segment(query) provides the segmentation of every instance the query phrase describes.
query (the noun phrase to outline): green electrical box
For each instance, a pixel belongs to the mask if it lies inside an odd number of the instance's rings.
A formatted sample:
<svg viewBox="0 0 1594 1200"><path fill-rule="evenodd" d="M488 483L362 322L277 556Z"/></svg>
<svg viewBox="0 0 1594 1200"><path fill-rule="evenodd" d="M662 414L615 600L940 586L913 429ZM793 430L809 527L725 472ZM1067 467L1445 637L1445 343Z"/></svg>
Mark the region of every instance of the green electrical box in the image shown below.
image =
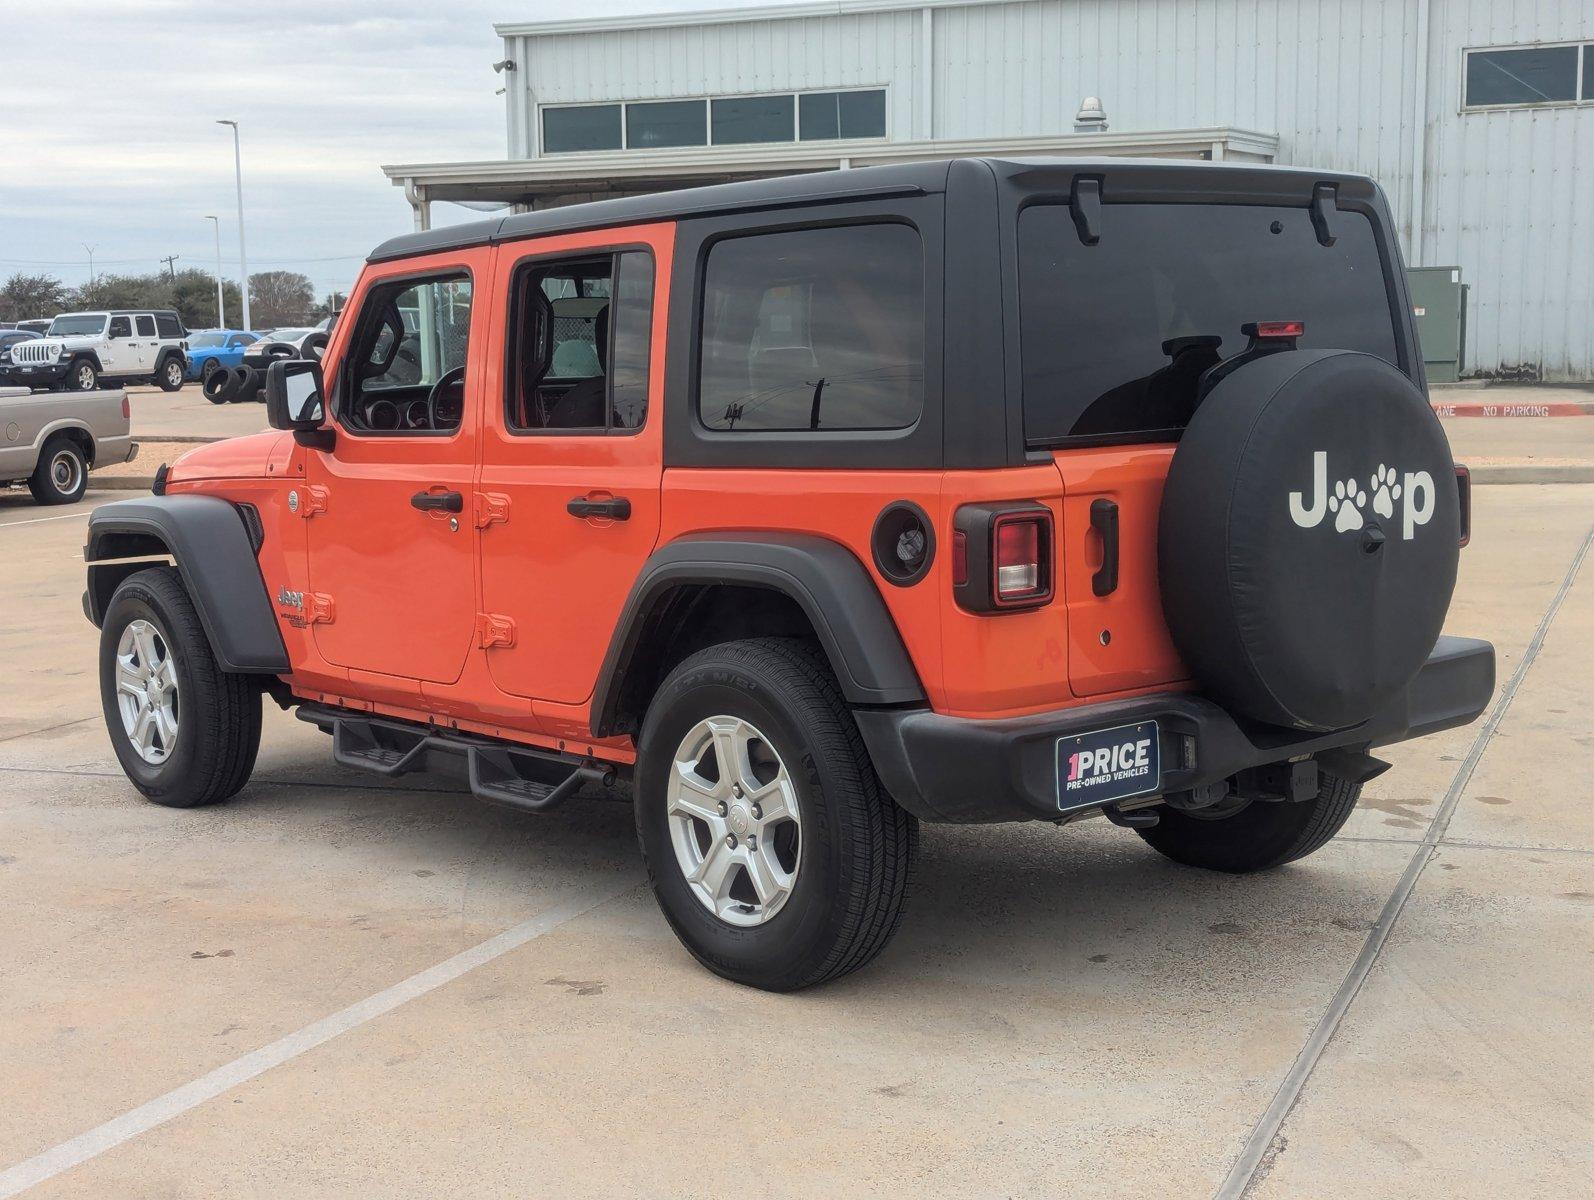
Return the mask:
<svg viewBox="0 0 1594 1200"><path fill-rule="evenodd" d="M1414 319L1424 360L1427 379L1431 383L1454 382L1459 379L1465 350L1467 295L1468 285L1462 284L1460 267L1412 267L1407 270Z"/></svg>

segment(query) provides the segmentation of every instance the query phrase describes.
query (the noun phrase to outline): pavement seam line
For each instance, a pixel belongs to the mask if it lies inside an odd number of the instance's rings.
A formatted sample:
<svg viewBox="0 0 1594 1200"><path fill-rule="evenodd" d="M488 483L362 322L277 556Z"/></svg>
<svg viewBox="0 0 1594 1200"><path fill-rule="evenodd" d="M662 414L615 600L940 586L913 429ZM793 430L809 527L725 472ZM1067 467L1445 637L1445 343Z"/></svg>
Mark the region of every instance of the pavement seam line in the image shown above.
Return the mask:
<svg viewBox="0 0 1594 1200"><path fill-rule="evenodd" d="M102 1124L0 1172L0 1200L7 1200L157 1127L262 1074L433 991L639 886L630 876L618 885L584 887L554 906L486 940L347 1007L238 1058Z"/></svg>
<svg viewBox="0 0 1594 1200"><path fill-rule="evenodd" d="M1579 573L1594 538L1593 525L1586 532L1529 643L1499 699L1478 730L1471 748L1457 769L1446 794L1359 953L1278 1088L1270 1104L1253 1127L1226 1178L1215 1193L1215 1200L1241 1200L1259 1179L1259 1169L1304 1090L1311 1075L1371 971L1434 851L1442 842L1460 798L1541 649L1550 628Z"/></svg>

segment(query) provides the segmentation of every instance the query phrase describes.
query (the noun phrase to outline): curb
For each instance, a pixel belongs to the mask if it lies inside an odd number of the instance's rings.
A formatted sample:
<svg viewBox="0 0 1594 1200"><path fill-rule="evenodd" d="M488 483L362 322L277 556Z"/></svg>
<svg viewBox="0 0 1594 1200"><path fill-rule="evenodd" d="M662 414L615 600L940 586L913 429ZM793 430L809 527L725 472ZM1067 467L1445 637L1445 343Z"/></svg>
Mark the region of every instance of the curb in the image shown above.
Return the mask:
<svg viewBox="0 0 1594 1200"><path fill-rule="evenodd" d="M1594 483L1594 463L1556 465L1507 464L1471 466L1470 471L1472 482L1479 485L1500 484L1581 484Z"/></svg>
<svg viewBox="0 0 1594 1200"><path fill-rule="evenodd" d="M1477 401L1457 402L1431 401L1431 408L1441 419L1467 417L1490 418L1544 418L1594 415L1594 401L1562 401L1543 403L1486 403Z"/></svg>

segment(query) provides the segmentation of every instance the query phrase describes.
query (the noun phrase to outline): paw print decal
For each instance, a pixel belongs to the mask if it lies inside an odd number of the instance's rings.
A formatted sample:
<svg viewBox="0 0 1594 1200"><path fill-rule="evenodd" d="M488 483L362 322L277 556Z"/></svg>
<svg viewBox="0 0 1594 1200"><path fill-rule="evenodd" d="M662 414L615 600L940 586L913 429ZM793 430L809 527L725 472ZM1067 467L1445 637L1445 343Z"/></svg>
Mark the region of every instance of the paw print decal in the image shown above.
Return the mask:
<svg viewBox="0 0 1594 1200"><path fill-rule="evenodd" d="M1328 509L1335 514L1334 528L1338 532L1348 532L1360 529L1364 524L1361 508L1367 503L1367 495L1353 478L1335 482L1333 493L1328 499Z"/></svg>
<svg viewBox="0 0 1594 1200"><path fill-rule="evenodd" d="M1380 464L1370 483L1373 493L1372 505L1374 512L1386 519L1392 518L1394 513L1394 502L1400 498L1402 491L1396 470Z"/></svg>

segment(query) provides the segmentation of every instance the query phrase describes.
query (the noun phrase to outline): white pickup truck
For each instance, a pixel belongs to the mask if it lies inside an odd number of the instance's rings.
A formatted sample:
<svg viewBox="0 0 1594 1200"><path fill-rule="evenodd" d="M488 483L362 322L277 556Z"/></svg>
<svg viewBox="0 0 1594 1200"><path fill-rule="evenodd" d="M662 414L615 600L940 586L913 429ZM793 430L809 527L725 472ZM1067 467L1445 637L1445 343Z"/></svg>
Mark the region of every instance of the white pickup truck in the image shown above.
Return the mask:
<svg viewBox="0 0 1594 1200"><path fill-rule="evenodd" d="M79 500L85 491L90 468L131 461L137 456L138 446L130 437L130 409L125 391L107 390L81 394L35 394L26 388L0 387L0 486L26 482L35 500L42 504L67 504Z"/></svg>

